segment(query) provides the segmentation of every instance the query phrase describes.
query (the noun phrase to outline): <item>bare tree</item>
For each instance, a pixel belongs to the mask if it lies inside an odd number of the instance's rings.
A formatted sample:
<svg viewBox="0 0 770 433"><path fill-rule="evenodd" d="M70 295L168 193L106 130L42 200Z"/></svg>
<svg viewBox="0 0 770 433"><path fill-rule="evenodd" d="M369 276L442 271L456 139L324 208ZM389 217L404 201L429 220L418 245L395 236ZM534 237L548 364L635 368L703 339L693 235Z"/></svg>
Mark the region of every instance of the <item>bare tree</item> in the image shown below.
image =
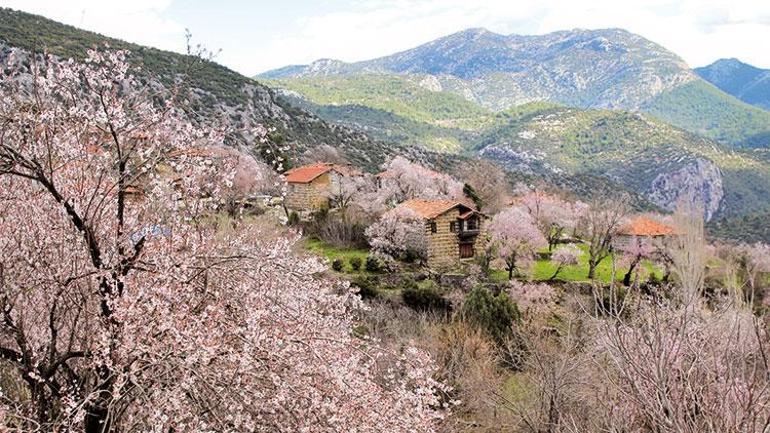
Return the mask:
<svg viewBox="0 0 770 433"><path fill-rule="evenodd" d="M304 152L299 161L304 164L323 163L331 163L335 164L346 165L349 163L346 158L340 150L327 144L323 144L309 149Z"/></svg>
<svg viewBox="0 0 770 433"><path fill-rule="evenodd" d="M674 224L677 232L672 241L669 248L672 266L672 272L681 287L681 301L688 305L699 302L703 291L707 256L707 248L704 231L704 221L702 207L689 202L681 202L674 216Z"/></svg>
<svg viewBox="0 0 770 433"><path fill-rule="evenodd" d="M589 266L588 278L593 279L595 278L596 269L601 262L611 254L612 250L612 238L619 227L624 217L628 214L629 208L629 198L626 194L617 198L593 202L585 214L586 233L589 243L589 248L588 252L589 256L588 262Z"/></svg>
<svg viewBox="0 0 770 433"><path fill-rule="evenodd" d="M458 170L458 175L466 184L471 186L478 196L480 203L479 209L491 214L499 212L506 204L506 200L509 194L510 186L506 180L506 175L504 170L498 165L486 159L481 158L477 158L468 161L461 165Z"/></svg>

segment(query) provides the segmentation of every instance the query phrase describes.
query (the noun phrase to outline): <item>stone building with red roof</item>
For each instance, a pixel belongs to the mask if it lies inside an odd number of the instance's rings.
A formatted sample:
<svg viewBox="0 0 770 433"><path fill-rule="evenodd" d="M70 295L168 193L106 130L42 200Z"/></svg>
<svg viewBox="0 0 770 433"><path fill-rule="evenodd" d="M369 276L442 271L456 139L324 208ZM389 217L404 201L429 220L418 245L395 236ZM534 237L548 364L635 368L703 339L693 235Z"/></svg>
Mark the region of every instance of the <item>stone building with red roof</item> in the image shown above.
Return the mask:
<svg viewBox="0 0 770 433"><path fill-rule="evenodd" d="M483 247L486 216L469 206L457 200L432 200L412 199L399 204L398 208L406 208L416 213L425 221L425 233L428 246L428 266L433 268L442 267L450 267L458 264L462 261L472 259Z"/></svg>
<svg viewBox="0 0 770 433"><path fill-rule="evenodd" d="M358 171L346 166L328 163L317 163L293 168L285 173L285 177L288 187L286 198L286 208L299 213L315 211L330 207L329 197L340 185L340 178L347 176L359 176L363 174Z"/></svg>
<svg viewBox="0 0 770 433"><path fill-rule="evenodd" d="M677 234L676 229L672 226L656 220L647 216L637 216L627 223L620 227L613 239L613 245L617 248L621 248L629 244L633 241L648 243L653 246L658 247L664 246L667 241Z"/></svg>

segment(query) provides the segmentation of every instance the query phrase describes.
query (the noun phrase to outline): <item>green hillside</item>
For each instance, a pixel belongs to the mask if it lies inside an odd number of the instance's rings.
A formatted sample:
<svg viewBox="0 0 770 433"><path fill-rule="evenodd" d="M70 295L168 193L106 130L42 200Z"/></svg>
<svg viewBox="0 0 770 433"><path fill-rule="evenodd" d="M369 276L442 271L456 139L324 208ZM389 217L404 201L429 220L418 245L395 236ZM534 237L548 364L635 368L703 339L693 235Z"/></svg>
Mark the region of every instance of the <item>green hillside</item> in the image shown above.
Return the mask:
<svg viewBox="0 0 770 433"><path fill-rule="evenodd" d="M377 75L285 79L269 83L287 90L285 94L292 102L316 113L327 121L345 123L382 140L456 153L480 153L505 164L513 171L528 173L554 184L585 193L585 185L596 185L595 179L603 178L643 195L656 196L659 203L668 203L675 198L659 197L669 193L656 191L653 185L661 175L673 175L688 167L697 167L698 161L710 161L717 169L702 187L715 215L746 215L762 207L770 198L770 163L757 158L750 152L735 151L718 142L673 126L648 115L625 111L570 108L549 102L528 103L494 114L448 91L440 92L427 89L413 77ZM720 104L711 116L721 129L732 127L732 136L716 136L722 140L734 139L744 130L759 131L760 121L768 114L725 96L708 85L688 84L690 92L668 94L668 104L656 107L682 113L681 122L698 117L704 111L700 104ZM577 176L587 176L588 182L570 185ZM711 92L709 98L703 99L704 92ZM718 114L723 111L729 114L723 118ZM680 102L689 99L692 104Z"/></svg>
<svg viewBox="0 0 770 433"><path fill-rule="evenodd" d="M725 93L703 80L695 80L666 92L653 99L644 109L648 112L672 124L692 132L712 138L724 143L746 147L770 147L770 112L747 104Z"/></svg>
<svg viewBox="0 0 770 433"><path fill-rule="evenodd" d="M699 159L712 161L720 171L724 188L724 196L719 208L719 215L744 215L764 207L770 200L770 163L753 152L733 151L713 141L682 130L645 115L621 111L603 110L584 110L562 107L547 103L535 103L513 108L501 114L508 122L484 133L474 147L478 151L514 166L525 162L528 167L542 172L555 171L570 174L582 173L606 177L640 193L652 193L651 185L660 174L674 172Z"/></svg>
<svg viewBox="0 0 770 433"><path fill-rule="evenodd" d="M35 53L45 52L63 58L83 59L88 49L106 47L130 51L129 61L140 68L147 78L167 84L185 75L187 86L195 90L190 106L193 118L204 121L211 115L229 113L233 128L236 132L257 122L276 129L271 136L273 142L291 146L290 158L295 157L307 148L322 144L329 144L341 148L353 163L370 170L376 170L382 162L396 154L405 154L416 160L431 160L433 156L414 146L404 147L392 142L386 143L373 140L360 131L328 122L307 111L298 108L277 97L273 90L214 62L202 60L198 58L142 46L83 30L35 15L0 7L0 55L12 47ZM252 148L254 154L262 154L261 145L238 133L228 136L230 143Z"/></svg>
<svg viewBox="0 0 770 433"><path fill-rule="evenodd" d="M321 105L359 105L385 111L410 120L427 123L436 126L472 130L476 130L482 127L493 117L493 113L472 102L452 93L431 90L427 85L420 85L420 76L376 75L359 75L355 76L333 76L310 78L300 78L265 82L270 85L296 91L314 103Z"/></svg>

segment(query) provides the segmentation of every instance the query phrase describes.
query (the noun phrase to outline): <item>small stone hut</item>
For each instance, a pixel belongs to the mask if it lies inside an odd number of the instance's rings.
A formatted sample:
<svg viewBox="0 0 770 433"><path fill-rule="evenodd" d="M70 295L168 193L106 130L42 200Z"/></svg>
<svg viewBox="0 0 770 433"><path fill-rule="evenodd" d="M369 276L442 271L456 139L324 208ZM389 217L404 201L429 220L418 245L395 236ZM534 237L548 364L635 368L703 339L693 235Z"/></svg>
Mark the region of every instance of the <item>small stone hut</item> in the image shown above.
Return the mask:
<svg viewBox="0 0 770 433"><path fill-rule="evenodd" d="M472 259L483 247L485 240L485 225L487 217L468 205L456 200L432 200L410 199L397 206L411 209L425 221L425 231L428 248L428 266L433 268L440 267L449 267L459 264L463 261Z"/></svg>

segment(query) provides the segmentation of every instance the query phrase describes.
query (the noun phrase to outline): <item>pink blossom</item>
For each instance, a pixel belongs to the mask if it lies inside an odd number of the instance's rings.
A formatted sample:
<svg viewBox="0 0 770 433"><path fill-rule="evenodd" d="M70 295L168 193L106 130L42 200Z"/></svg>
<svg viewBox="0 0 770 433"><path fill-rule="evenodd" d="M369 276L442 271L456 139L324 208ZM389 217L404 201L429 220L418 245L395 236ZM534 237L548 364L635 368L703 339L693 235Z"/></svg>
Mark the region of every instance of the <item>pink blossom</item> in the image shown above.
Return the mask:
<svg viewBox="0 0 770 433"><path fill-rule="evenodd" d="M221 146L228 125L206 130L188 121L172 89L159 94L134 78L124 52L91 51L85 64L38 58L29 68L27 80L1 80L0 117L3 123L0 145L0 356L11 367L3 372L23 390L0 397L1 424L27 432L72 431L227 432L433 432L442 413L436 391L446 389L431 378L435 367L426 353L408 346L396 354L350 333L356 324L354 313L365 307L346 285L320 276L325 267L317 260L292 253L298 237L234 218L219 226L219 209L230 188L240 185L236 173L242 162L225 163L195 148Z"/></svg>
<svg viewBox="0 0 770 433"><path fill-rule="evenodd" d="M535 225L534 219L523 207L512 207L502 211L493 218L488 227L490 238L489 248L494 255L505 261L511 279L514 272L518 270L521 265L531 262L537 249L547 246L547 242Z"/></svg>

